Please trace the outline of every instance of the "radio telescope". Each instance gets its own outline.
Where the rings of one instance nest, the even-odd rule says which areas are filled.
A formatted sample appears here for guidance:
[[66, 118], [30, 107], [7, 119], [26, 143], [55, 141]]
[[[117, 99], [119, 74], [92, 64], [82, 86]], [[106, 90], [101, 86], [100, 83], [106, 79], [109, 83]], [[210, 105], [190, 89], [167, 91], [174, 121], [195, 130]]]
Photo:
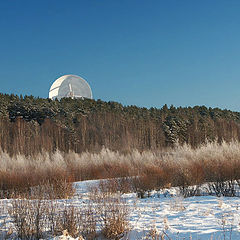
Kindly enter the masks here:
[[56, 80], [52, 85], [49, 92], [49, 98], [53, 100], [56, 99], [60, 99], [65, 97], [76, 98], [87, 98], [92, 99], [92, 92], [90, 87], [88, 83], [82, 78], [76, 75], [64, 75]]

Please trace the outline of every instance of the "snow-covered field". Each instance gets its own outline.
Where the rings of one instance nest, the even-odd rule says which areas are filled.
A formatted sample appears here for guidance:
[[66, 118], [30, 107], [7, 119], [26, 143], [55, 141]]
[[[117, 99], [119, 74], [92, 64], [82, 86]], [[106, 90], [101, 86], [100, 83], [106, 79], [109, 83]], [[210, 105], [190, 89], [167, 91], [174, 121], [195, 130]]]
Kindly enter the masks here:
[[[187, 198], [183, 198], [179, 196], [176, 189], [172, 188], [161, 192], [152, 192], [151, 197], [142, 199], [137, 198], [135, 193], [121, 195], [126, 201], [126, 203], [130, 210], [129, 220], [130, 224], [130, 231], [124, 235], [123, 239], [150, 239], [150, 232], [156, 231], [160, 236], [164, 235], [164, 239], [200, 239], [204, 240], [211, 239], [215, 240], [222, 239], [230, 239], [235, 240], [240, 239], [240, 198], [232, 197], [223, 197], [219, 198], [214, 196], [199, 196]], [[99, 181], [85, 181], [75, 183], [76, 189], [76, 194], [74, 198], [69, 200], [58, 200], [61, 202], [71, 204], [75, 206], [83, 206], [88, 200], [87, 193], [90, 185], [96, 185]], [[11, 204], [9, 199], [0, 200], [0, 234], [3, 240], [3, 233], [14, 225], [8, 213], [8, 209]], [[52, 239], [64, 239], [63, 235]]]

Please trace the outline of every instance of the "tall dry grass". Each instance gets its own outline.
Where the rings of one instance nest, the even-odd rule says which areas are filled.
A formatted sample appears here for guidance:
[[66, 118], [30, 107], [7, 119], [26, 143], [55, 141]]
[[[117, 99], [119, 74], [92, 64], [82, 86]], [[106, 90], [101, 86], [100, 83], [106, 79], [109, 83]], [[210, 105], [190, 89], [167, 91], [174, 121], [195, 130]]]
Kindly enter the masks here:
[[103, 148], [100, 153], [92, 153], [86, 152], [81, 154], [77, 154], [73, 152], [65, 153], [57, 151], [53, 154], [45, 153], [30, 157], [26, 157], [22, 155], [18, 155], [11, 157], [6, 153], [0, 151], [0, 184], [1, 194], [5, 196], [12, 190], [25, 191], [27, 188], [30, 192], [31, 187], [50, 181], [57, 182], [60, 180], [65, 183], [75, 181], [90, 179], [98, 179], [124, 177], [132, 176], [130, 184], [136, 191], [141, 190], [145, 192], [151, 189], [157, 189], [168, 186], [180, 186], [183, 193], [191, 185], [199, 185], [206, 182], [212, 182], [217, 184], [212, 189], [220, 187], [222, 182], [227, 180], [232, 181], [240, 179], [240, 143], [236, 141], [228, 143], [209, 142], [194, 148], [188, 145], [178, 145], [173, 148], [162, 151], [146, 151], [140, 152], [136, 150], [125, 154], [122, 154]]
[[[47, 239], [51, 237], [61, 235], [70, 236], [81, 239], [98, 239], [99, 236], [103, 236], [107, 239], [120, 239], [129, 229], [129, 208], [125, 200], [120, 193], [113, 193], [108, 187], [109, 183], [106, 181], [102, 181], [97, 185], [88, 187], [88, 199], [80, 203], [82, 204], [74, 204], [71, 200], [59, 201], [54, 199], [48, 200], [45, 199], [44, 192], [41, 191], [37, 192], [33, 199], [20, 198], [12, 199], [11, 206], [8, 206], [8, 212], [11, 217], [13, 225], [12, 228], [11, 239], [40, 239]], [[0, 239], [3, 236], [0, 232]]]

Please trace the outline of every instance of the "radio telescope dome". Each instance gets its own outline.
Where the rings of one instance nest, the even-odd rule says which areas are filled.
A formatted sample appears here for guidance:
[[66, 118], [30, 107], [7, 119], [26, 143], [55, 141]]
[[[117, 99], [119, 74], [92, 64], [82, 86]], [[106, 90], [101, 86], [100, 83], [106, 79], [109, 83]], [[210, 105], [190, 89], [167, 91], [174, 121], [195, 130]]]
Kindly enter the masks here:
[[60, 99], [65, 97], [78, 98], [87, 98], [92, 99], [92, 92], [90, 87], [88, 83], [82, 78], [76, 75], [64, 75], [57, 79], [52, 85], [49, 92], [49, 98], [53, 100], [56, 99]]

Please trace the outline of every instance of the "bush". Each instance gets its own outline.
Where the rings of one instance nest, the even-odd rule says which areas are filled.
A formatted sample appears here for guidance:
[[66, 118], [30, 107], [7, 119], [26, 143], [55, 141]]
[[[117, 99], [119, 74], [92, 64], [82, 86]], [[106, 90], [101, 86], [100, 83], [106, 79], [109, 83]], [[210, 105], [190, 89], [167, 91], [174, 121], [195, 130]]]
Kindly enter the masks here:
[[61, 235], [64, 230], [67, 230], [68, 234], [73, 237], [77, 237], [82, 236], [88, 239], [94, 239], [96, 235], [96, 221], [97, 221], [95, 213], [94, 213], [92, 204], [77, 208], [66, 202], [63, 204], [54, 200], [49, 200], [37, 199], [33, 200], [21, 199], [12, 199], [12, 205], [9, 211], [10, 216], [12, 217], [15, 229], [17, 236], [21, 239], [35, 239], [46, 238], [52, 236]]
[[46, 230], [46, 220], [47, 214], [48, 204], [40, 199], [36, 200], [32, 200], [14, 199], [16, 200], [12, 200], [12, 207], [10, 211], [9, 212], [13, 219], [14, 224], [17, 235], [20, 239], [38, 239], [43, 238], [44, 235], [43, 235]]
[[96, 213], [100, 221], [101, 232], [105, 238], [110, 239], [119, 239], [129, 228], [129, 209], [125, 201], [121, 196], [120, 193], [115, 191], [115, 187], [111, 191], [108, 181], [101, 181], [98, 187], [89, 188], [90, 198], [96, 205]]
[[232, 181], [240, 179], [240, 143], [235, 141], [228, 143], [209, 142], [193, 149], [190, 145], [177, 145], [166, 152], [156, 151], [147, 151], [139, 152], [135, 150], [128, 153], [122, 154], [103, 148], [100, 153], [92, 153], [86, 152], [81, 154], [77, 154], [72, 152], [66, 154], [57, 151], [53, 154], [43, 154], [39, 155], [34, 158], [21, 156], [10, 157], [7, 153], [0, 152], [0, 163], [1, 167], [0, 176], [0, 196], [10, 198], [14, 192], [14, 196], [20, 196], [32, 194], [32, 190], [41, 185], [45, 186], [49, 189], [48, 198], [66, 198], [72, 195], [72, 189], [71, 182], [81, 180], [102, 178], [107, 179], [114, 178], [114, 180], [109, 180], [108, 186], [104, 185], [104, 187], [116, 192], [125, 192], [134, 191], [138, 193], [139, 197], [150, 196], [150, 190], [159, 190], [171, 186], [179, 187], [184, 196], [191, 196], [199, 193], [197, 189], [192, 188], [193, 185], [199, 186], [207, 182], [215, 183], [215, 191], [213, 185], [209, 191], [218, 195], [223, 194], [233, 196], [235, 189], [231, 186], [232, 189], [218, 190], [220, 188], [227, 188], [222, 184], [227, 181]]

